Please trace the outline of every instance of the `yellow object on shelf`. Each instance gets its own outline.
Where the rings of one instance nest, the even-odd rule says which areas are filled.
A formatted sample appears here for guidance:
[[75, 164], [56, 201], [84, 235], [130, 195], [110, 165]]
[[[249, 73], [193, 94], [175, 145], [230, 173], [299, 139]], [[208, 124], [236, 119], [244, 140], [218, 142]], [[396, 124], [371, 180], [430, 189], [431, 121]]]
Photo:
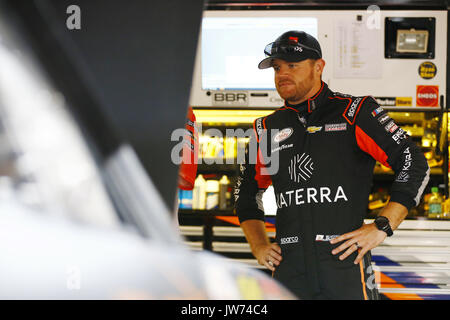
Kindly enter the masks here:
[[227, 109], [223, 110], [217, 109], [212, 110], [194, 109], [194, 113], [196, 117], [196, 122], [206, 124], [227, 124], [240, 123], [251, 124], [257, 118], [261, 117], [266, 116], [274, 112], [273, 109], [264, 110], [258, 109], [243, 110]]
[[446, 199], [443, 204], [443, 211], [442, 218], [445, 219], [450, 219], [450, 199]]
[[401, 127], [406, 131], [409, 136], [414, 137], [419, 137], [423, 136], [424, 132], [424, 128], [415, 124], [414, 124], [411, 126], [406, 125]]
[[235, 137], [227, 137], [225, 138], [224, 139], [224, 155], [226, 159], [232, 159], [236, 158], [237, 154], [237, 141]]
[[422, 112], [417, 112], [412, 113], [406, 112], [389, 112], [389, 116], [398, 124], [404, 124], [409, 123], [414, 124], [421, 123], [424, 119], [424, 113]]
[[223, 138], [215, 137], [204, 136], [200, 136], [199, 140], [200, 144], [199, 149], [199, 158], [201, 158], [206, 159], [204, 158], [210, 159], [223, 158], [224, 153], [223, 146]]
[[443, 164], [443, 160], [437, 161], [437, 160], [433, 158], [434, 159], [428, 160], [428, 164], [430, 168], [439, 167], [441, 167]]
[[369, 202], [368, 207], [370, 210], [374, 210], [377, 209], [382, 208], [387, 205], [388, 201], [383, 202], [382, 200], [377, 200], [375, 201]]

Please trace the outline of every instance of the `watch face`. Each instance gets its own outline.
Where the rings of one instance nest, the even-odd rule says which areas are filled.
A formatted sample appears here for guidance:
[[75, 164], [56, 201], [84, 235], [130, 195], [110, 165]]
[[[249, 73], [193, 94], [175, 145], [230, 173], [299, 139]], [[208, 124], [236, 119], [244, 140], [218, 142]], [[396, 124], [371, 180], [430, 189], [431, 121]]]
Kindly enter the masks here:
[[389, 236], [393, 234], [390, 227], [389, 222], [389, 221], [386, 217], [380, 216], [375, 219], [375, 223], [378, 229], [387, 233], [388, 235]]
[[383, 228], [386, 227], [386, 226], [388, 222], [387, 223], [386, 219], [377, 219], [377, 221], [376, 221], [379, 228]]

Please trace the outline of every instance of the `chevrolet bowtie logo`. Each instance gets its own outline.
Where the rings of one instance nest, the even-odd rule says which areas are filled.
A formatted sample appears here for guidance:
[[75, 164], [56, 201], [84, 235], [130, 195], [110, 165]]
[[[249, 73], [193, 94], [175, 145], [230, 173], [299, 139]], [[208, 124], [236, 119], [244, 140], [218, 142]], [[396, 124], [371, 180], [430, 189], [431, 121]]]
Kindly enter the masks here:
[[322, 128], [322, 126], [318, 127], [314, 126], [310, 126], [309, 128], [308, 126], [306, 130], [310, 133], [314, 133], [320, 131]]
[[313, 162], [311, 157], [304, 153], [301, 156], [298, 154], [293, 157], [294, 158], [290, 160], [290, 164], [288, 168], [289, 174], [291, 179], [295, 182], [300, 182], [301, 180], [306, 181], [312, 176], [313, 170]]

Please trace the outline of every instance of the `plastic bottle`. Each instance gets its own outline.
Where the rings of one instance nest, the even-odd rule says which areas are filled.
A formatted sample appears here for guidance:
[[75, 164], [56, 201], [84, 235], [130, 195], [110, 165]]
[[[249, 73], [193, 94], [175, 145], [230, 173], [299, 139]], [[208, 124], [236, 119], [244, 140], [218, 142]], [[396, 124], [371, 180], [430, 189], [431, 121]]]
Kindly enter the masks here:
[[450, 219], [450, 198], [446, 199], [444, 199], [443, 205], [443, 209], [442, 218], [445, 219]]
[[227, 196], [228, 186], [230, 182], [227, 176], [225, 175], [223, 175], [219, 182], [219, 209], [224, 210], [227, 208]]
[[428, 214], [428, 218], [441, 218], [443, 210], [443, 199], [441, 195], [439, 193], [439, 189], [436, 187], [432, 187], [432, 194], [429, 199], [428, 202], [429, 209]]
[[219, 205], [219, 181], [215, 180], [207, 180], [206, 183], [206, 210], [217, 209]]
[[193, 191], [191, 190], [185, 190], [179, 189], [179, 208], [182, 209], [192, 209], [193, 201]]
[[203, 210], [205, 209], [206, 201], [206, 180], [204, 179], [202, 174], [199, 174], [195, 181], [193, 193], [193, 203], [192, 208], [194, 209]]
[[227, 208], [231, 208], [233, 207], [232, 200], [232, 196], [233, 188], [229, 185], [227, 189], [226, 196], [226, 206]]

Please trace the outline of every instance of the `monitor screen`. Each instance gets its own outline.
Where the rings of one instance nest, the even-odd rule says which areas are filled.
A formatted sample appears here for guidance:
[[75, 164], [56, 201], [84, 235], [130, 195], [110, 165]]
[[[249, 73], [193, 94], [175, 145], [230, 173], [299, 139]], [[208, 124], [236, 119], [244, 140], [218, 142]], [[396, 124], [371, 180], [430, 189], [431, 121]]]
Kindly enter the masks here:
[[204, 17], [202, 24], [201, 50], [202, 90], [275, 90], [273, 69], [260, 70], [257, 66], [260, 61], [265, 58], [263, 50], [266, 45], [273, 41], [284, 32], [292, 30], [299, 30], [307, 32], [317, 38], [317, 18], [309, 17]]

